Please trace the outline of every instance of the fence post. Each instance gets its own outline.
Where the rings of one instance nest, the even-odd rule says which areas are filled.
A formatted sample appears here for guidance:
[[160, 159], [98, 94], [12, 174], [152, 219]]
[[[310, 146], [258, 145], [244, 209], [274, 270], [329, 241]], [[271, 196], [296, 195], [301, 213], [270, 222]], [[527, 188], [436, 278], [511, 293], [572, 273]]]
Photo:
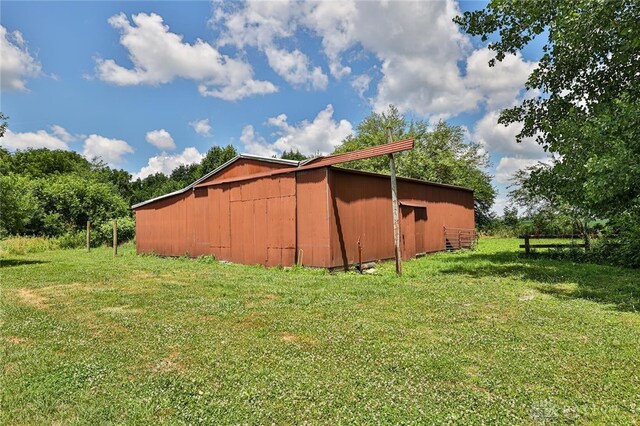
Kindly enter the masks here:
[[86, 250], [89, 251], [90, 251], [90, 221], [88, 220], [86, 224]]
[[114, 218], [113, 223], [113, 255], [114, 257], [117, 256], [117, 222]]
[[524, 236], [525, 242], [525, 254], [528, 255], [530, 254], [530, 243], [529, 236], [528, 234]]

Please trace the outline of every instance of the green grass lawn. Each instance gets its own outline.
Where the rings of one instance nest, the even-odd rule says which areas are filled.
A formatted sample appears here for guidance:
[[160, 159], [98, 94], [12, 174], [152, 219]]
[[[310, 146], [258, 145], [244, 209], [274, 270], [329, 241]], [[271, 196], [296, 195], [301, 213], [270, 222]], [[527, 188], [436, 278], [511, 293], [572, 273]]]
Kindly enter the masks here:
[[224, 264], [213, 261], [136, 256], [131, 247], [123, 247], [115, 260], [108, 249], [55, 251], [3, 258], [0, 271], [2, 363], [0, 424], [147, 424], [151, 423], [296, 424], [456, 423], [515, 424], [569, 423], [636, 424], [640, 421], [640, 271], [519, 256], [517, 239], [482, 239], [476, 251], [438, 254], [404, 263], [405, 276], [395, 279], [391, 262], [381, 266], [375, 275], [331, 274], [323, 270], [266, 268]]

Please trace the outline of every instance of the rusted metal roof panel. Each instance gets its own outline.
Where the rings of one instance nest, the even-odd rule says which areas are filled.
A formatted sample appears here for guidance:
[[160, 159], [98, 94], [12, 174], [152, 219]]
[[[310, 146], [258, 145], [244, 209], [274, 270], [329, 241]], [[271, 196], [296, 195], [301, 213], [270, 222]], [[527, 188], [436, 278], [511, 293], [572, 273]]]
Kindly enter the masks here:
[[364, 159], [410, 150], [414, 147], [414, 139], [412, 138], [402, 140], [376, 146], [355, 151], [317, 158], [300, 167], [300, 169], [323, 167], [353, 161]]

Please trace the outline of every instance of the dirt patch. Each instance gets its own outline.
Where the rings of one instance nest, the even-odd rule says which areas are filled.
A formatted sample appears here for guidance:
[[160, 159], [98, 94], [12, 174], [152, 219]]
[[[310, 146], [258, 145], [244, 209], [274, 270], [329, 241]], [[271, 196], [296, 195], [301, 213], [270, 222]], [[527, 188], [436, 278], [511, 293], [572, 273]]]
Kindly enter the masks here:
[[251, 301], [247, 303], [247, 307], [251, 308], [256, 307], [267, 305], [279, 299], [281, 297], [277, 294], [273, 293], [267, 293], [265, 294], [258, 294], [253, 296]]
[[179, 352], [172, 352], [169, 356], [163, 359], [156, 363], [151, 364], [150, 368], [154, 372], [158, 373], [171, 372], [175, 371], [180, 372], [184, 371], [184, 365], [178, 361], [179, 356]]
[[312, 347], [318, 344], [316, 340], [306, 336], [297, 335], [290, 333], [281, 333], [281, 341], [290, 344], [295, 344], [301, 346], [308, 347]]
[[276, 300], [279, 299], [279, 295], [278, 295], [274, 293], [269, 293], [267, 294], [266, 294], [262, 300], [264, 301], [262, 302], [271, 302]]
[[283, 333], [281, 336], [281, 340], [284, 342], [290, 343], [294, 343], [299, 341], [299, 337], [295, 335], [288, 333]]
[[4, 364], [4, 374], [7, 375], [11, 375], [16, 374], [20, 372], [19, 364], [15, 362], [8, 362]]
[[21, 345], [27, 342], [27, 340], [28, 339], [17, 336], [10, 336], [6, 337], [6, 340], [13, 345]]
[[17, 294], [19, 298], [22, 303], [33, 307], [39, 309], [45, 309], [48, 307], [47, 303], [48, 299], [35, 291], [31, 289], [23, 289], [18, 289]]
[[107, 307], [100, 310], [100, 312], [103, 312], [112, 314], [121, 315], [136, 314], [144, 312], [144, 309], [138, 308], [132, 308], [127, 305], [124, 306], [108, 307]]

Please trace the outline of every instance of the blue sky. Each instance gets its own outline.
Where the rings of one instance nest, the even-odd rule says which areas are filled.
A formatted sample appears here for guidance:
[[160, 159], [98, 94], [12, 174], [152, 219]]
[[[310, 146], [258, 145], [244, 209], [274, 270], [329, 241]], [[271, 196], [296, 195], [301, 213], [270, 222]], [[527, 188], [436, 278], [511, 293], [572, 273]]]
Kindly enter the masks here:
[[123, 168], [140, 177], [159, 171], [168, 172], [179, 164], [197, 161], [211, 146], [232, 144], [241, 152], [276, 156], [284, 149], [300, 149], [303, 153], [328, 152], [373, 110], [380, 110], [392, 102], [409, 118], [436, 120], [440, 118], [467, 128], [469, 140], [479, 141], [490, 156], [495, 185], [501, 192], [494, 210], [503, 211], [508, 177], [519, 168], [546, 157], [533, 141], [515, 144], [516, 125], [506, 129], [496, 123], [498, 112], [527, 96], [521, 87], [541, 54], [540, 42], [492, 69], [487, 66], [492, 53], [478, 41], [463, 35], [450, 19], [459, 12], [483, 7], [482, 2], [355, 2], [297, 3], [273, 2], [244, 3], [176, 2], [1, 2], [0, 7], [2, 53], [0, 109], [10, 117], [9, 131], [0, 144], [12, 150], [39, 147], [71, 149], [90, 157], [99, 156], [113, 166]]

